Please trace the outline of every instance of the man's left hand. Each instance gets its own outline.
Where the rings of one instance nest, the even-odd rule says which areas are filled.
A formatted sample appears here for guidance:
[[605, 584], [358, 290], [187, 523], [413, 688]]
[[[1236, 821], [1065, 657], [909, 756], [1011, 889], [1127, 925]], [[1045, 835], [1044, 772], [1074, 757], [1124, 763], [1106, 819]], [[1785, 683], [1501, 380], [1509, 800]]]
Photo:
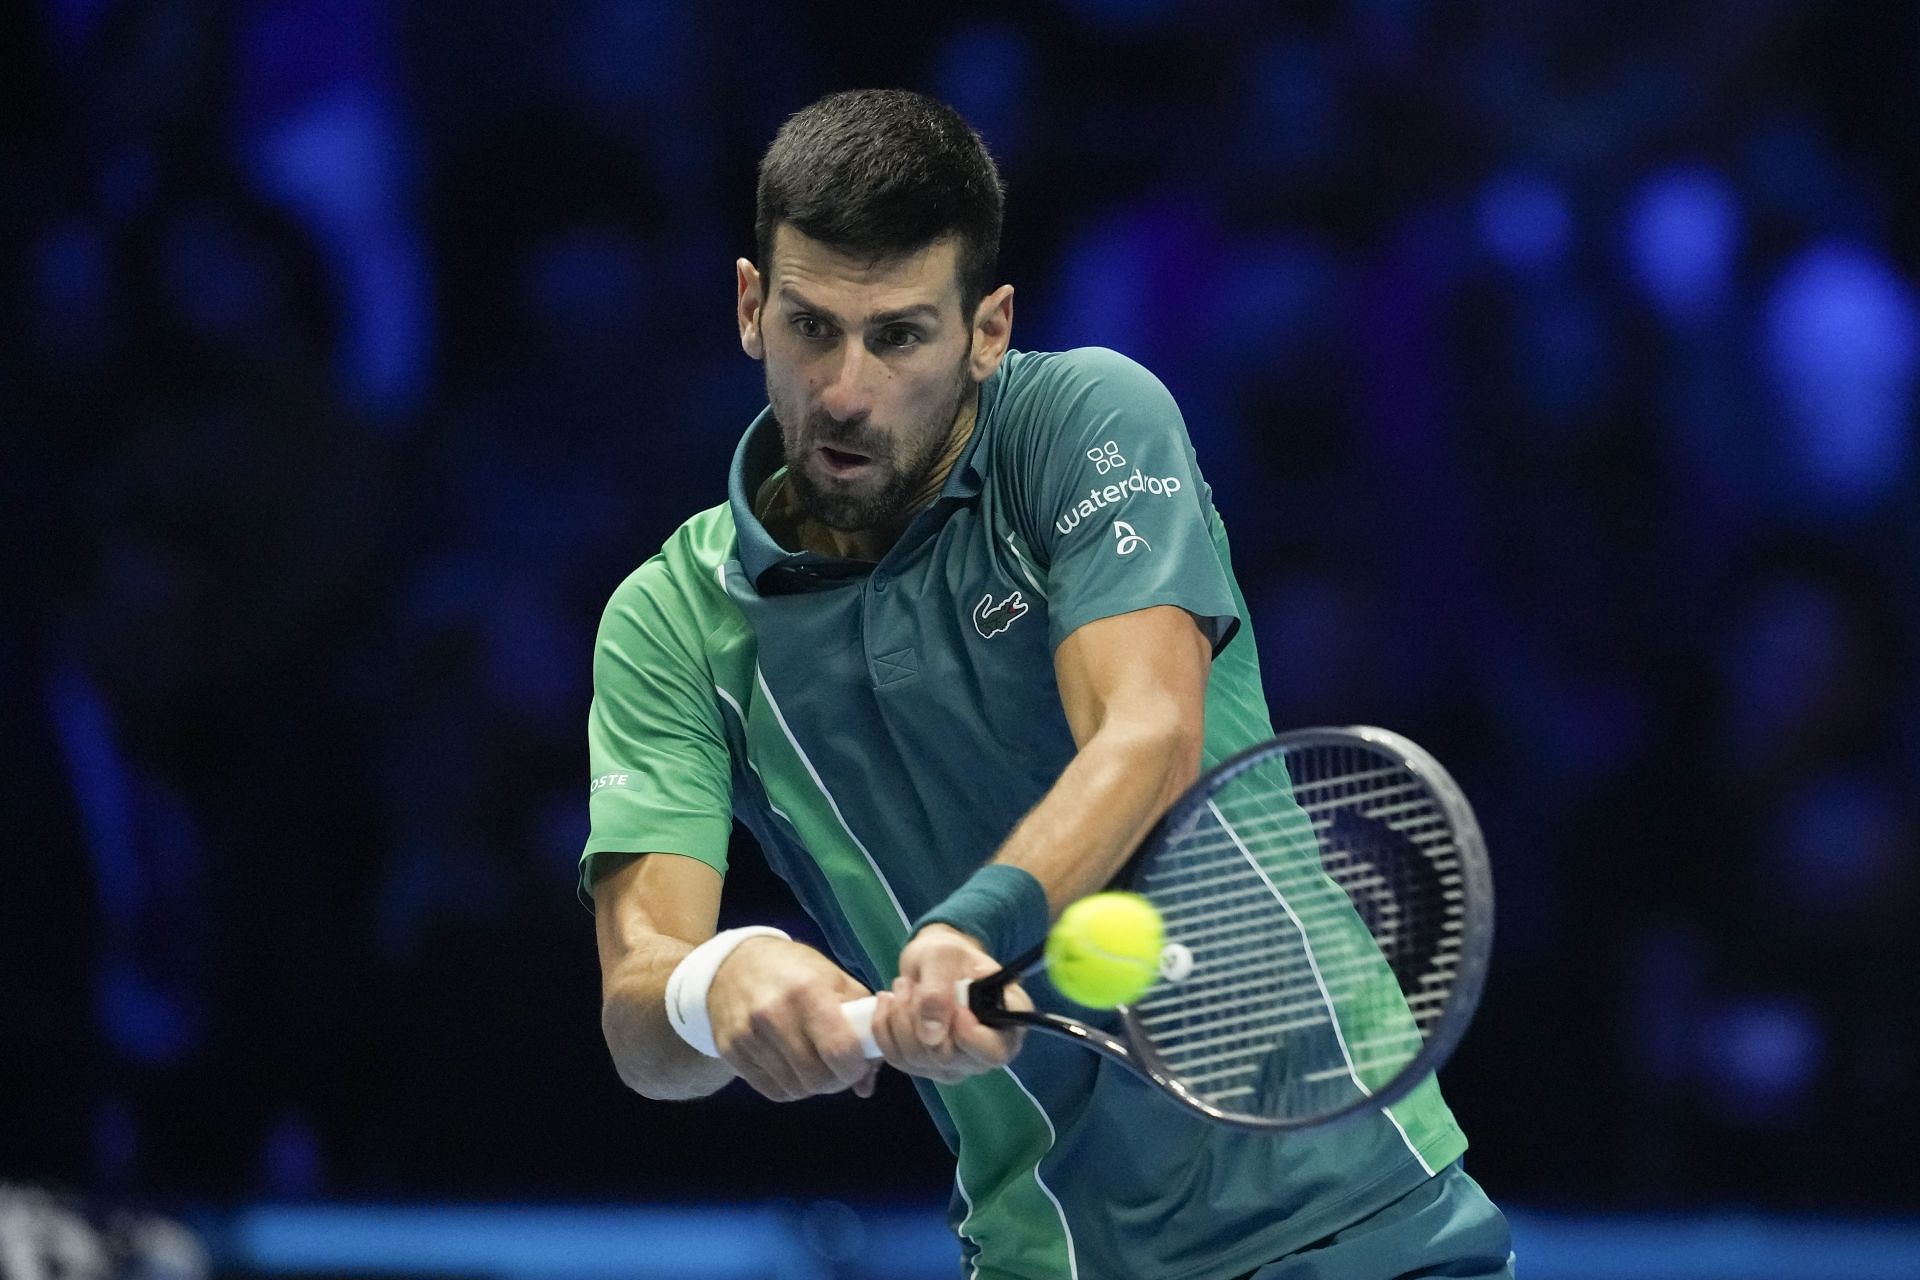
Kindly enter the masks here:
[[[954, 995], [957, 980], [985, 978], [1001, 967], [972, 937], [944, 924], [930, 924], [916, 934], [900, 954], [900, 975], [890, 992], [880, 993], [872, 1030], [887, 1062], [906, 1073], [948, 1084], [1006, 1065], [1020, 1051], [1024, 1028], [988, 1028]], [[1005, 1003], [1009, 1009], [1032, 1009], [1032, 1001], [1016, 983], [1006, 988]]]

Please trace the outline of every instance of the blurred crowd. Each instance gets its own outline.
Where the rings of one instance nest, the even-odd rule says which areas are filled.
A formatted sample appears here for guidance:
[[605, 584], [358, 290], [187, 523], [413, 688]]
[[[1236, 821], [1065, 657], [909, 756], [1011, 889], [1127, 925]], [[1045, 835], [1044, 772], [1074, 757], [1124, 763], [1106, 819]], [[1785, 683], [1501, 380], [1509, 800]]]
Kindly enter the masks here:
[[[732, 1094], [702, 1111], [624, 1096], [599, 1044], [591, 924], [571, 888], [584, 826], [591, 637], [608, 592], [688, 514], [722, 500], [730, 450], [764, 398], [731, 325], [732, 259], [751, 250], [753, 164], [785, 114], [834, 88], [906, 84], [952, 101], [996, 151], [1010, 190], [1002, 275], [1016, 285], [1016, 347], [1112, 346], [1148, 364], [1176, 394], [1233, 539], [1276, 724], [1385, 723], [1446, 759], [1483, 812], [1501, 895], [1501, 940], [1484, 1017], [1447, 1077], [1483, 1183], [1515, 1202], [1917, 1207], [1895, 1133], [1920, 1131], [1920, 929], [1920, 518], [1915, 418], [1920, 342], [1920, 10], [1897, 3], [1348, 0], [1344, 4], [1050, 0], [904, 18], [896, 6], [707, 6], [684, 0], [384, 4], [371, 0], [47, 0], [0, 9], [0, 230], [9, 249], [0, 306], [0, 840], [0, 1173], [131, 1195], [694, 1195], [837, 1178], [841, 1190], [943, 1196], [944, 1153], [895, 1134], [821, 1174], [816, 1124], [925, 1129], [908, 1089], [783, 1109]], [[794, 909], [741, 843], [728, 915], [785, 922]], [[723, 1157], [728, 1134], [765, 1144], [751, 1172]]]

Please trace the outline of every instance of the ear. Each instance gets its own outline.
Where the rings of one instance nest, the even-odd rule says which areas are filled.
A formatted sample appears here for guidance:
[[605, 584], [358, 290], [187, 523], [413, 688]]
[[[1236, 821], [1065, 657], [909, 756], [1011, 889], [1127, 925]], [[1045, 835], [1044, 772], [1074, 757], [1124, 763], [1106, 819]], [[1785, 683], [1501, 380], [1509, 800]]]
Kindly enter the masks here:
[[764, 360], [765, 348], [761, 322], [764, 299], [763, 281], [755, 265], [744, 257], [736, 260], [736, 283], [737, 287], [736, 316], [743, 351], [755, 360]]
[[981, 300], [974, 314], [970, 366], [971, 376], [975, 382], [983, 382], [997, 370], [1009, 347], [1013, 317], [1013, 286], [1003, 285]]

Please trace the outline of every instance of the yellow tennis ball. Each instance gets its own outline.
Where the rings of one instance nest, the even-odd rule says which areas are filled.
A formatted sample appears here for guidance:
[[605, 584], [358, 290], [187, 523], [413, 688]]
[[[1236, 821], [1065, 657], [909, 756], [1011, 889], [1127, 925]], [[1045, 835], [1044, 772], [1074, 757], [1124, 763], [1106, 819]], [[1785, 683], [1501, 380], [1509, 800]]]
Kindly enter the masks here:
[[1091, 1008], [1109, 1008], [1137, 1000], [1154, 983], [1164, 939], [1164, 926], [1159, 912], [1147, 898], [1131, 892], [1109, 891], [1083, 898], [1066, 907], [1048, 935], [1045, 951], [1049, 977], [1055, 987], [1069, 999]]

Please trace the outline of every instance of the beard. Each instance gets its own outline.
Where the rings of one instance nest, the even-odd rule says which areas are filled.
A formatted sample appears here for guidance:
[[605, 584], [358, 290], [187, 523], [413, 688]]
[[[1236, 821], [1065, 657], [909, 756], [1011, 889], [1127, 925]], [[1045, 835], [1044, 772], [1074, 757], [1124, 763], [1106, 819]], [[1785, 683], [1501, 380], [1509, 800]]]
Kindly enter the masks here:
[[[803, 416], [784, 403], [767, 377], [768, 400], [780, 429], [790, 485], [810, 517], [840, 532], [861, 532], [891, 525], [907, 514], [909, 505], [922, 493], [942, 459], [963, 400], [973, 388], [965, 356], [955, 370], [949, 394], [916, 420], [890, 428], [876, 427], [868, 420], [853, 424], [840, 423], [822, 411]], [[822, 447], [863, 455], [870, 461], [856, 476], [838, 476], [825, 469], [816, 452]]]

